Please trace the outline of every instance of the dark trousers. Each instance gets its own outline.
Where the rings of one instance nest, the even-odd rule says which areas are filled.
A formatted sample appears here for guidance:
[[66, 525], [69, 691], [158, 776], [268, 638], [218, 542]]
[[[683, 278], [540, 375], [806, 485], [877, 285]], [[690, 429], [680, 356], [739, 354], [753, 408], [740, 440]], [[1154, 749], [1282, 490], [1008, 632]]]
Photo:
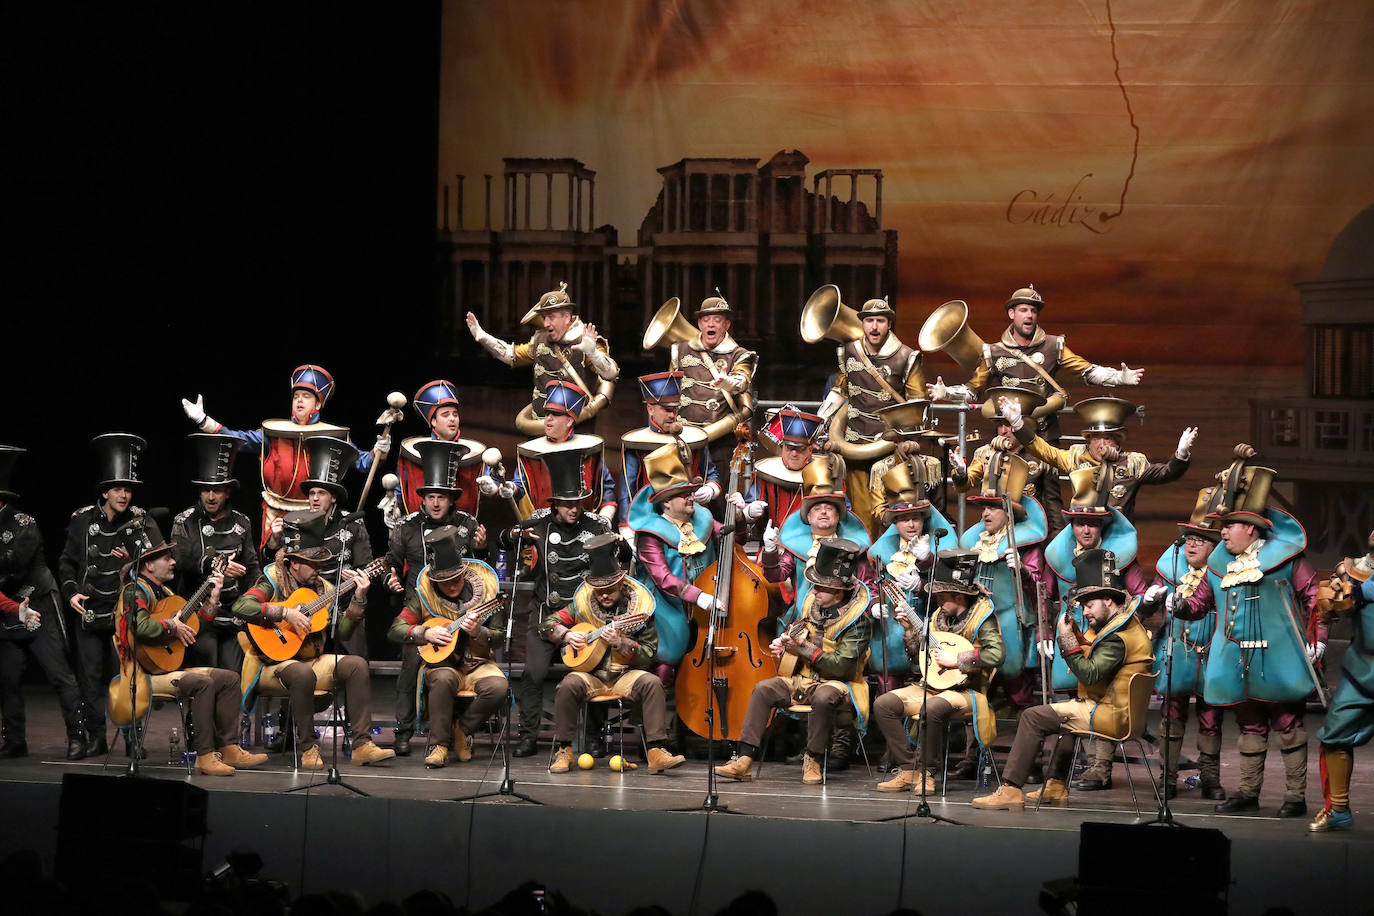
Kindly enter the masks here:
[[414, 734], [417, 716], [416, 685], [421, 662], [417, 646], [405, 644], [401, 648], [401, 666], [396, 688], [395, 727], [395, 735], [408, 737]]
[[[741, 730], [740, 744], [756, 749], [760, 746], [764, 729], [772, 708], [792, 705], [794, 694], [793, 679], [776, 677], [759, 682], [753, 690]], [[824, 754], [837, 718], [851, 703], [849, 693], [824, 684], [814, 688], [806, 701], [813, 710], [808, 714], [806, 752], [819, 760]]]
[[239, 738], [238, 732], [241, 697], [239, 675], [216, 667], [207, 673], [183, 672], [173, 680], [179, 696], [188, 702], [194, 735], [194, 750], [199, 754], [209, 754], [220, 748], [238, 744]]
[[[906, 717], [903, 698], [896, 693], [888, 692], [879, 697], [873, 704], [873, 717], [885, 739], [888, 754], [897, 765], [904, 769], [913, 769], [915, 765], [915, 750], [911, 744], [905, 724]], [[954, 715], [964, 714], [944, 699], [932, 693], [925, 701], [924, 712], [925, 721], [920, 724], [922, 737], [920, 767], [926, 771], [942, 763], [946, 727]]]
[[[1063, 716], [1051, 706], [1041, 705], [1024, 710], [1020, 715], [1011, 752], [1002, 774], [1003, 782], [1019, 788], [1024, 785], [1032, 763], [1040, 751], [1046, 737], [1061, 732]], [[1065, 781], [1070, 767], [1074, 744], [1073, 739], [1067, 736], [1059, 740], [1047, 773], [1048, 778]]]
[[[456, 698], [463, 679], [459, 671], [451, 667], [435, 667], [426, 671], [426, 689], [430, 727], [429, 745], [452, 747], [454, 738], [454, 711]], [[504, 676], [489, 676], [476, 680], [470, 688], [477, 694], [458, 719], [458, 727], [469, 736], [487, 719], [500, 708], [507, 694], [508, 682]]]
[[538, 630], [544, 616], [552, 612], [546, 605], [539, 605], [531, 610], [525, 637], [525, 660], [517, 694], [517, 702], [519, 714], [519, 736], [521, 740], [537, 737], [543, 710], [544, 694], [544, 685], [555, 651], [555, 646], [540, 636]]
[[[658, 677], [648, 672], [634, 674], [634, 680], [625, 695], [630, 702], [640, 707], [646, 742], [652, 746], [661, 746], [667, 739], [666, 699], [662, 683]], [[556, 689], [555, 700], [555, 741], [569, 744], [576, 738], [576, 720], [578, 711], [587, 701], [592, 692], [592, 681], [614, 688], [614, 682], [607, 683], [593, 677], [589, 679], [573, 671], [565, 676]], [[595, 730], [595, 724], [589, 721], [589, 734]]]
[[78, 624], [73, 630], [76, 645], [77, 681], [81, 699], [85, 708], [84, 713], [86, 730], [94, 737], [104, 736], [106, 724], [107, 690], [109, 682], [118, 674], [118, 659], [112, 640], [112, 630], [92, 630]]
[[186, 649], [186, 667], [195, 667], [199, 666], [221, 668], [238, 674], [242, 668], [244, 657], [243, 651], [237, 640], [239, 628], [231, 626], [224, 626], [209, 622], [202, 622], [200, 630], [194, 643]]
[[[336, 687], [342, 687], [350, 729], [350, 735], [354, 748], [371, 740], [370, 689], [370, 674], [367, 662], [358, 656], [345, 655], [338, 658], [334, 668], [333, 681]], [[317, 677], [309, 662], [293, 662], [284, 666], [279, 673], [279, 679], [288, 690], [299, 748], [305, 750], [317, 743], [314, 733], [313, 716]]]
[[0, 638], [0, 712], [2, 716], [4, 740], [16, 743], [26, 742], [26, 717], [22, 681], [29, 658], [37, 663], [48, 681], [56, 690], [68, 735], [75, 736], [81, 732], [80, 694], [75, 677], [65, 655], [56, 621], [46, 620], [32, 637], [13, 639]]

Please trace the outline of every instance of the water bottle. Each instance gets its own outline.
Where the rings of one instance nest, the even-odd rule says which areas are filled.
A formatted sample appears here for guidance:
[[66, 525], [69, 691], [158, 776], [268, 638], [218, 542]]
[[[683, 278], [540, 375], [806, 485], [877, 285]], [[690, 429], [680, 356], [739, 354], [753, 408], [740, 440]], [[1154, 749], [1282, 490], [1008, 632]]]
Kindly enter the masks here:
[[277, 717], [270, 713], [263, 716], [263, 736], [265, 744], [270, 744], [276, 739], [277, 733]]
[[510, 550], [498, 550], [496, 556], [494, 568], [499, 581], [505, 581], [509, 578], [510, 572]]
[[169, 732], [169, 746], [168, 765], [177, 766], [182, 763], [181, 740], [180, 728], [173, 726]]
[[251, 746], [251, 718], [246, 714], [241, 714], [240, 740], [239, 746], [246, 749]]
[[978, 779], [978, 787], [981, 789], [991, 789], [993, 780], [993, 773], [991, 757], [987, 751], [980, 752]]

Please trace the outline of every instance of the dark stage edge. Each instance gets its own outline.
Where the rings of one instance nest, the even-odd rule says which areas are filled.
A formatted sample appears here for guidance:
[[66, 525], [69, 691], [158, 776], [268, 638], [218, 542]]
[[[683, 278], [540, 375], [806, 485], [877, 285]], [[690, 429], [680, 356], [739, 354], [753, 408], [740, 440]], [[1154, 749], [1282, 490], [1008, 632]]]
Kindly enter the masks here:
[[[699, 867], [703, 878], [695, 911], [711, 914], [744, 890], [761, 886], [778, 902], [780, 913], [885, 913], [900, 904], [925, 911], [1032, 913], [1043, 881], [1075, 874], [1082, 821], [1135, 822], [1126, 789], [1075, 798], [1075, 807], [1017, 813], [973, 811], [968, 788], [931, 803], [934, 813], [966, 823], [959, 827], [918, 821], [877, 823], [875, 819], [907, 811], [907, 797], [876, 792], [862, 768], [834, 777], [826, 787], [803, 787], [798, 768], [769, 763], [754, 784], [722, 784], [721, 799], [739, 814], [676, 813], [666, 809], [699, 807], [705, 795], [705, 765], [697, 760], [661, 776], [596, 769], [553, 778], [543, 756], [517, 761], [516, 788], [546, 803], [538, 807], [506, 799], [461, 803], [444, 800], [497, 789], [501, 765], [482, 747], [473, 763], [427, 773], [416, 757], [367, 768], [342, 767], [344, 778], [373, 795], [364, 799], [279, 766], [216, 780], [198, 776], [191, 781], [210, 791], [205, 866], [215, 865], [233, 845], [249, 845], [267, 860], [264, 876], [285, 881], [295, 893], [347, 886], [371, 901], [402, 898], [420, 887], [436, 888], [480, 908], [527, 879], [563, 892], [572, 903], [613, 916], [645, 902], [688, 913]], [[1368, 911], [1374, 899], [1374, 828], [1315, 838], [1305, 833], [1305, 820], [1215, 816], [1201, 800], [1184, 797], [1175, 810], [1181, 823], [1221, 829], [1232, 841], [1231, 913], [1259, 913], [1271, 905], [1324, 914]], [[0, 853], [30, 845], [51, 865], [56, 847], [60, 781], [65, 772], [121, 774], [123, 755], [112, 755], [106, 763], [27, 759], [0, 765], [0, 807], [7, 815]], [[155, 764], [144, 768], [146, 778], [184, 780], [185, 770]], [[1168, 828], [1149, 828], [1154, 849], [1170, 841]], [[1127, 867], [1158, 870], [1154, 856], [1136, 856]], [[289, 795], [283, 791], [306, 782], [320, 787]]]

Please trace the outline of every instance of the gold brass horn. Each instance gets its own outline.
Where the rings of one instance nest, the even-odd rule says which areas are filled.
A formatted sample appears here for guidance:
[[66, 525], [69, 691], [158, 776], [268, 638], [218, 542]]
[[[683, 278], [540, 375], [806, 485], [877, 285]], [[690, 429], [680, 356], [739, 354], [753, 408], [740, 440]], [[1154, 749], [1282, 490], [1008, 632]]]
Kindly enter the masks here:
[[681, 313], [681, 305], [679, 297], [672, 297], [663, 304], [653, 317], [643, 337], [642, 348], [646, 350], [659, 346], [667, 348], [679, 343], [686, 343], [694, 339], [698, 332], [696, 327]]
[[918, 338], [919, 349], [926, 352], [944, 350], [965, 372], [974, 373], [982, 361], [984, 342], [968, 325], [968, 305], [962, 300], [951, 300], [938, 307], [927, 319], [923, 325]]
[[808, 299], [801, 313], [800, 330], [803, 340], [808, 343], [816, 343], [825, 338], [842, 344], [864, 337], [862, 321], [856, 311], [843, 304], [838, 286], [827, 284], [815, 291]]

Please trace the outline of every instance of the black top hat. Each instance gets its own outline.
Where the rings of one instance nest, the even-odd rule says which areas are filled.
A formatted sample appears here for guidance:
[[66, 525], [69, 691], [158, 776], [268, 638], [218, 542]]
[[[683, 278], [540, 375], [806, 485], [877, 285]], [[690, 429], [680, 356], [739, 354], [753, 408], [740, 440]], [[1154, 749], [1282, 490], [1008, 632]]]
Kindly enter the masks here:
[[444, 525], [424, 535], [425, 549], [431, 558], [428, 570], [429, 579], [434, 582], [446, 582], [462, 576], [465, 570], [463, 555], [470, 543], [471, 537], [454, 525]]
[[839, 589], [852, 589], [855, 584], [855, 574], [863, 548], [855, 542], [842, 538], [830, 537], [821, 539], [818, 546], [814, 565], [807, 567], [804, 573], [805, 578], [814, 585], [823, 587]]
[[14, 466], [18, 459], [26, 450], [20, 447], [8, 446], [0, 446], [0, 499], [8, 501], [18, 500], [19, 494], [11, 488], [11, 480]]
[[430, 439], [417, 442], [414, 447], [420, 456], [424, 484], [415, 491], [422, 496], [431, 493], [447, 494], [456, 499], [463, 491], [458, 485], [459, 463], [469, 452], [468, 446], [456, 441]]
[[243, 442], [239, 437], [221, 434], [196, 433], [188, 436], [195, 452], [192, 484], [201, 487], [225, 486], [237, 488], [240, 483], [232, 477], [235, 457]]
[[579, 448], [546, 452], [539, 456], [548, 471], [551, 489], [548, 501], [553, 502], [565, 501], [578, 502], [591, 496], [591, 490], [585, 486], [583, 475], [583, 451]]
[[352, 444], [344, 440], [326, 436], [316, 436], [306, 439], [304, 446], [307, 456], [308, 477], [301, 482], [301, 489], [307, 493], [313, 488], [323, 488], [335, 496], [336, 500], [347, 500], [349, 491], [339, 482], [359, 456], [359, 450]]
[[136, 470], [137, 461], [141, 453], [148, 445], [141, 437], [126, 433], [108, 433], [93, 438], [92, 443], [97, 455], [97, 464], [101, 481], [97, 488], [102, 492], [114, 486], [131, 486], [140, 482]]
[[316, 565], [321, 565], [333, 559], [335, 554], [326, 544], [327, 513], [323, 510], [306, 509], [289, 512], [283, 516], [283, 544], [286, 557], [301, 560]]
[[1116, 555], [1111, 551], [1100, 548], [1093, 548], [1082, 552], [1074, 561], [1076, 584], [1070, 595], [1071, 601], [1081, 604], [1098, 596], [1108, 596], [1114, 598], [1118, 604], [1123, 604], [1129, 599], [1118, 567]]
[[627, 571], [621, 562], [621, 550], [624, 544], [620, 537], [612, 533], [605, 533], [589, 539], [586, 543], [586, 549], [589, 559], [589, 566], [584, 580], [594, 588], [607, 588], [616, 584], [626, 577]]
[[138, 526], [135, 541], [136, 552], [133, 558], [133, 567], [135, 576], [140, 571], [144, 562], [150, 561], [162, 555], [172, 553], [173, 545], [165, 540], [157, 523], [145, 515]]
[[983, 595], [983, 589], [976, 579], [977, 552], [958, 549], [949, 549], [938, 552], [933, 570], [932, 589], [934, 594], [951, 592], [971, 596]]

